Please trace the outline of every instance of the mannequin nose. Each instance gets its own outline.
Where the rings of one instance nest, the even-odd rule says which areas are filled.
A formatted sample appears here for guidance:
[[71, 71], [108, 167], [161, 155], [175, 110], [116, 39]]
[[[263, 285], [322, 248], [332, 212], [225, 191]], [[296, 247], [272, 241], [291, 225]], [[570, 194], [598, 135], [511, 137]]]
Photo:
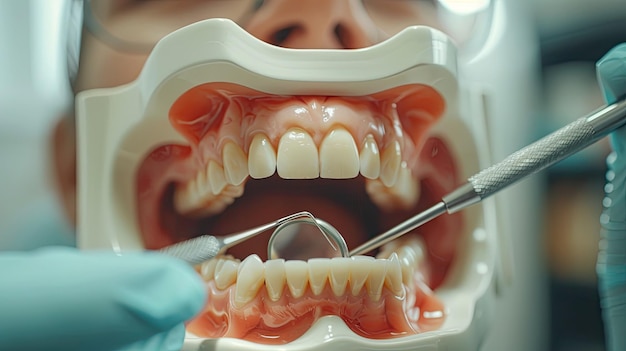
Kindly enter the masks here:
[[260, 39], [274, 45], [290, 48], [305, 49], [347, 49], [367, 47], [374, 44], [377, 31], [359, 0], [266, 0], [245, 26], [250, 33]]

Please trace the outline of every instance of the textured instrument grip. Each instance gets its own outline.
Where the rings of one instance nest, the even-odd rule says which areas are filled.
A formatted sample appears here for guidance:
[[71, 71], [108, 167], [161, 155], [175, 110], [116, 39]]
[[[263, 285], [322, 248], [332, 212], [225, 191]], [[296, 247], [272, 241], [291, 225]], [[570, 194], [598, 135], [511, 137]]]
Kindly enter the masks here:
[[199, 237], [178, 243], [159, 250], [162, 253], [181, 259], [192, 265], [196, 265], [214, 257], [218, 254], [221, 248], [221, 243], [215, 236], [205, 235]]
[[598, 138], [594, 138], [596, 131], [593, 125], [585, 118], [581, 118], [561, 129], [514, 153], [499, 163], [485, 169], [468, 179], [473, 186], [475, 193], [483, 199], [526, 176], [539, 171], [561, 160], [593, 143]]

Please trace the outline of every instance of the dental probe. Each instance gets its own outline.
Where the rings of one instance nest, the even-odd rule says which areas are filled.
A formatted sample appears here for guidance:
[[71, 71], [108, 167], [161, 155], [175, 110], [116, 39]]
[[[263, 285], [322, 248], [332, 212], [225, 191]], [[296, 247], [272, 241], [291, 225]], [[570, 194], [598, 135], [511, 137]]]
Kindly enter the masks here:
[[225, 253], [227, 249], [241, 243], [270, 229], [276, 228], [269, 239], [268, 248], [268, 252], [273, 252], [273, 245], [275, 236], [282, 231], [287, 226], [293, 223], [301, 223], [305, 221], [317, 227], [329, 243], [332, 248], [340, 252], [342, 256], [348, 257], [348, 250], [344, 240], [334, 227], [330, 226], [327, 222], [317, 219], [310, 212], [302, 211], [279, 219], [275, 221], [250, 229], [236, 233], [224, 236], [220, 236], [204, 235], [177, 243], [163, 248], [157, 251], [178, 258], [192, 265], [198, 264], [208, 260], [220, 254]]
[[526, 177], [542, 170], [568, 157], [589, 146], [616, 129], [626, 124], [626, 98], [622, 98], [618, 102], [611, 104], [573, 122], [545, 137], [513, 153], [500, 162], [485, 169], [470, 177], [466, 183], [443, 197], [439, 203], [366, 242], [350, 252], [350, 256], [363, 254], [379, 247], [409, 232], [446, 212], [452, 214], [477, 203], [512, 184]]

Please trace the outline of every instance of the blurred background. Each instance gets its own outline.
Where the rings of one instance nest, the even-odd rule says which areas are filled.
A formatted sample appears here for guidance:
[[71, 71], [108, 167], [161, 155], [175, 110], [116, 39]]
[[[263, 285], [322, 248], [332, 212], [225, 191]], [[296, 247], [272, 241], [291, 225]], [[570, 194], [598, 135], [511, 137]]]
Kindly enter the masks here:
[[[68, 28], [70, 24], [64, 0], [0, 0], [0, 165], [0, 245], [36, 207], [32, 204], [54, 200], [54, 192], [48, 160], [49, 153], [48, 136], [54, 121], [69, 108], [71, 101], [65, 52]], [[538, 300], [545, 298], [546, 319], [540, 328], [545, 329], [536, 345], [549, 350], [589, 351], [604, 350], [602, 323], [596, 285], [595, 264], [600, 230], [599, 217], [602, 208], [605, 162], [609, 144], [604, 141], [541, 174], [535, 181], [539, 198], [532, 218], [538, 222], [537, 246], [530, 247], [539, 262], [532, 280], [521, 281], [539, 286]], [[594, 63], [613, 46], [626, 40], [626, 0], [533, 0], [525, 2], [510, 0], [525, 11], [521, 18], [529, 29], [530, 39], [525, 41], [537, 78], [536, 103], [529, 107], [527, 142], [534, 140], [603, 105], [601, 93], [596, 83]], [[510, 82], [513, 90], [517, 82]]]
[[[30, 212], [42, 212], [54, 204], [55, 198], [50, 159], [49, 135], [54, 122], [69, 109], [72, 99], [68, 78], [66, 47], [69, 19], [68, 8], [65, 1], [54, 0], [50, 1], [43, 0], [27, 1], [0, 0], [0, 165], [0, 247], [7, 246], [12, 247], [13, 234], [25, 226]], [[44, 237], [32, 240], [48, 240]]]
[[[602, 322], [596, 283], [595, 265], [600, 231], [599, 217], [602, 210], [605, 164], [605, 157], [609, 153], [606, 140], [547, 170], [545, 177], [545, 212], [543, 230], [543, 243], [547, 258], [550, 311], [550, 345], [552, 350], [583, 350], [594, 351], [604, 350]], [[582, 116], [603, 104], [602, 95], [596, 83], [595, 62], [614, 46], [626, 41], [626, 2], [615, 0], [583, 1], [578, 0], [533, 0], [533, 6], [540, 56], [541, 102], [537, 108], [538, 136], [564, 125], [577, 116]]]

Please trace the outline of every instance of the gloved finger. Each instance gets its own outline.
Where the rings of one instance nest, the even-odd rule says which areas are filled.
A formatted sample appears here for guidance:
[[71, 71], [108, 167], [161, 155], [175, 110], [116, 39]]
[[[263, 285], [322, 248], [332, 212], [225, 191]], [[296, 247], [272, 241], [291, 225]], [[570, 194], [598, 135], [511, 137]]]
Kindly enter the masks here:
[[[597, 77], [606, 101], [609, 104], [615, 102], [617, 99], [626, 95], [626, 43], [617, 46], [611, 50], [599, 60], [596, 64]], [[626, 128], [621, 128], [611, 134], [611, 143], [617, 157], [623, 158], [626, 157]], [[626, 165], [626, 161], [621, 162]], [[621, 163], [615, 166], [621, 166]]]
[[[604, 320], [607, 345], [607, 350], [626, 350], [626, 335], [623, 331], [626, 324], [626, 254], [626, 189], [626, 128], [623, 127], [611, 134], [611, 140], [614, 151], [607, 160], [609, 171], [607, 175], [606, 196], [603, 202], [605, 208], [601, 220], [603, 229], [597, 266], [599, 291]], [[597, 74], [607, 103], [611, 103], [626, 95], [626, 44], [622, 44], [609, 51], [597, 64]]]
[[152, 351], [156, 350], [161, 351], [180, 351], [182, 347], [185, 335], [185, 328], [184, 324], [179, 324], [171, 330], [155, 335], [146, 340], [143, 340], [124, 347], [116, 351]]
[[141, 253], [118, 256], [110, 252], [80, 252], [74, 249], [57, 248], [26, 253], [4, 253], [0, 255], [0, 282], [0, 302], [3, 306], [0, 315], [0, 349], [17, 349], [110, 350], [117, 349], [171, 330], [197, 313], [205, 303], [206, 293], [202, 281], [193, 269], [181, 261], [158, 254]]
[[614, 103], [618, 98], [623, 97], [626, 93], [626, 42], [615, 47], [611, 50], [596, 63], [596, 68], [598, 80], [607, 103]]

